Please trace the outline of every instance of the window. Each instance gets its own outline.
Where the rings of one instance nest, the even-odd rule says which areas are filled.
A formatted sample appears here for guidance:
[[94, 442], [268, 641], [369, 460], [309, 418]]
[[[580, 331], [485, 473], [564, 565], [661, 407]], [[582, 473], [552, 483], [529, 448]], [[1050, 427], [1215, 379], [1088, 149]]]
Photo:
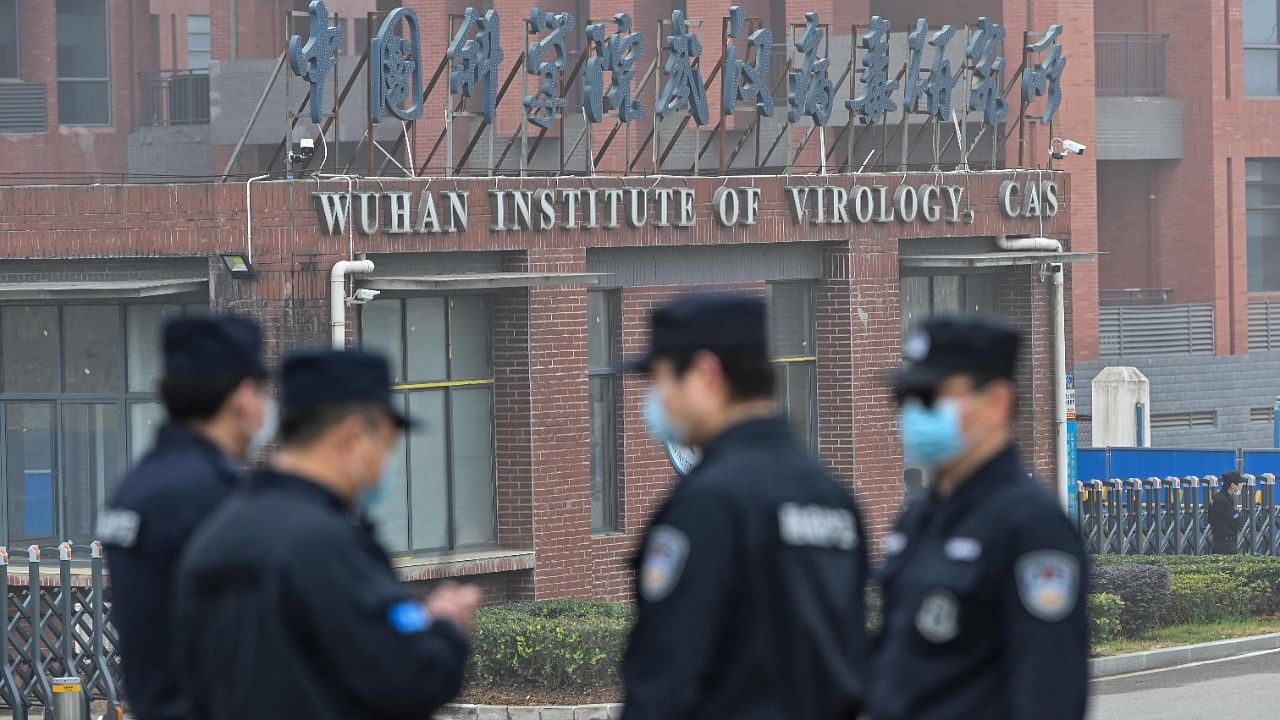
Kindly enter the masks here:
[[0, 450], [5, 509], [0, 519], [2, 541], [12, 546], [68, 540], [81, 543], [91, 540], [97, 512], [115, 488], [127, 465], [147, 451], [165, 417], [156, 390], [161, 367], [160, 326], [167, 317], [206, 309], [174, 304], [103, 304], [0, 306]]
[[0, 78], [15, 79], [19, 78], [18, 11], [18, 0], [0, 0]]
[[1280, 159], [1247, 159], [1245, 168], [1246, 180], [1247, 254], [1248, 292], [1266, 292], [1280, 290]]
[[619, 377], [615, 370], [620, 344], [620, 293], [616, 291], [587, 291], [589, 381], [590, 389], [592, 492], [592, 515], [593, 529], [597, 531], [612, 531], [620, 529], [618, 475], [618, 442], [617, 421], [619, 389]]
[[798, 438], [812, 449], [817, 450], [818, 436], [816, 392], [816, 297], [814, 284], [805, 282], [770, 283], [769, 290], [768, 315], [770, 355], [777, 370], [778, 397], [783, 411], [790, 422]]
[[367, 18], [362, 18], [358, 17], [353, 19], [354, 31], [354, 51], [357, 56], [362, 55], [365, 51], [369, 43], [369, 30]]
[[66, 125], [109, 125], [111, 121], [110, 109], [109, 50], [107, 4], [106, 0], [56, 0], [59, 123]]
[[1277, 34], [1277, 0], [1244, 0], [1244, 75], [1245, 95], [1251, 97], [1280, 97], [1280, 39]]
[[210, 24], [210, 16], [191, 15], [187, 17], [187, 41], [188, 69], [195, 71], [208, 71], [211, 63]]
[[997, 274], [968, 274], [959, 275], [905, 276], [901, 278], [901, 329], [904, 339], [913, 330], [916, 324], [935, 314], [980, 313], [995, 313], [997, 309], [999, 287]]
[[363, 347], [385, 354], [391, 362], [395, 396], [409, 414], [421, 420], [395, 455], [394, 481], [386, 497], [372, 512], [383, 544], [392, 552], [424, 552], [496, 545], [496, 499], [491, 322], [492, 308], [488, 298], [480, 294], [378, 300], [361, 308], [361, 334]]

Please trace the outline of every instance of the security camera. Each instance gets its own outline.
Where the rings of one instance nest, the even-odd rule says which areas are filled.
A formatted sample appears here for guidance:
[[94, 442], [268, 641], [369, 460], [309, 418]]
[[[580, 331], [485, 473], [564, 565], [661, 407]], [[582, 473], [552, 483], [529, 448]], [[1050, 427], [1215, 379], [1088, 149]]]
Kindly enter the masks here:
[[352, 297], [348, 299], [348, 304], [357, 305], [362, 305], [372, 301], [380, 294], [381, 291], [365, 288], [356, 289]]
[[291, 159], [295, 162], [305, 163], [315, 154], [315, 143], [314, 139], [308, 138], [303, 138], [298, 141], [298, 151], [290, 153]]
[[1086, 145], [1068, 139], [1062, 141], [1062, 147], [1064, 151], [1075, 154], [1080, 156], [1084, 155], [1087, 148]]

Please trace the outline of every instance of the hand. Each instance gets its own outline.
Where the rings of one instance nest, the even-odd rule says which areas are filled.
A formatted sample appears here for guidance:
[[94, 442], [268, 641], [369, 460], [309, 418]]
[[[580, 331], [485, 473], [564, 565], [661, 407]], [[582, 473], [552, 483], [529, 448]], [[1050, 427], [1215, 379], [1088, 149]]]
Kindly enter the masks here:
[[470, 632], [474, 613], [482, 598], [482, 592], [478, 586], [470, 584], [462, 585], [451, 582], [446, 582], [434, 590], [428, 597], [425, 603], [427, 610], [434, 619], [448, 620], [455, 623], [465, 632]]

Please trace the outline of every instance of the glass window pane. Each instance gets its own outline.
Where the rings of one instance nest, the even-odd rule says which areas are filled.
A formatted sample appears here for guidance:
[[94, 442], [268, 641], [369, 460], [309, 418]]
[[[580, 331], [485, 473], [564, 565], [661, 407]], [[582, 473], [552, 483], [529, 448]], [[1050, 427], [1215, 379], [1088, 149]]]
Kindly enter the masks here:
[[814, 364], [806, 363], [786, 363], [786, 415], [799, 441], [806, 446], [814, 447], [816, 442], [816, 399], [814, 393]]
[[361, 334], [361, 344], [364, 349], [380, 353], [387, 357], [391, 367], [392, 383], [405, 383], [402, 336], [402, 303], [398, 300], [382, 300], [363, 305], [360, 312]]
[[[378, 540], [389, 553], [405, 553], [410, 550], [409, 537], [409, 509], [407, 483], [407, 451], [406, 442], [401, 438], [388, 461], [392, 465], [388, 486], [382, 500], [370, 507], [370, 518], [376, 527]], [[397, 395], [393, 401], [402, 408], [408, 400], [402, 395]]]
[[955, 275], [948, 276], [933, 276], [932, 281], [932, 314], [937, 315], [958, 313], [962, 306], [962, 291], [961, 276]]
[[998, 275], [991, 275], [980, 274], [965, 276], [965, 304], [964, 311], [970, 313], [982, 313], [993, 314], [997, 312], [998, 302]]
[[356, 54], [359, 55], [363, 53], [367, 47], [369, 42], [369, 33], [368, 22], [366, 18], [354, 18], [353, 24], [354, 26], [354, 49]]
[[456, 389], [451, 391], [451, 439], [456, 545], [463, 546], [494, 543], [496, 535], [493, 424], [491, 390], [487, 387]]
[[110, 125], [110, 108], [109, 85], [106, 81], [58, 81], [59, 112], [59, 123], [69, 125]]
[[443, 381], [448, 379], [446, 327], [446, 299], [439, 297], [409, 299], [405, 303], [407, 343], [407, 382]]
[[769, 325], [771, 352], [772, 357], [806, 357], [815, 355], [813, 343], [814, 327], [812, 286], [806, 283], [778, 283], [770, 285], [769, 306]]
[[1246, 96], [1257, 97], [1272, 97], [1280, 95], [1280, 72], [1278, 72], [1277, 62], [1280, 57], [1280, 51], [1265, 49], [1245, 49], [1244, 54], [1244, 80]]
[[617, 528], [617, 511], [618, 497], [616, 487], [616, 470], [617, 444], [615, 391], [616, 375], [598, 375], [590, 378], [591, 416], [592, 519], [594, 530], [612, 530]]
[[613, 312], [613, 291], [588, 291], [587, 298], [589, 368], [595, 369], [610, 369], [614, 363], [614, 327], [616, 322]]
[[19, 78], [18, 14], [17, 5], [18, 0], [0, 0], [0, 78]]
[[130, 463], [137, 463], [153, 447], [157, 433], [166, 420], [166, 411], [161, 403], [151, 402], [138, 402], [130, 405], [129, 413], [130, 445]]
[[930, 283], [928, 277], [915, 276], [901, 277], [901, 315], [902, 331], [904, 338], [913, 330], [918, 323], [926, 319], [930, 313], [931, 304]]
[[63, 323], [65, 351], [64, 393], [115, 392], [123, 389], [123, 336], [119, 306], [107, 305], [103, 306], [68, 306], [63, 309]]
[[207, 36], [210, 32], [210, 20], [209, 16], [199, 15], [189, 15], [187, 18], [188, 33], [202, 33]]
[[1244, 44], [1277, 44], [1277, 0], [1244, 0]]
[[182, 307], [175, 305], [128, 305], [126, 311], [128, 370], [128, 389], [133, 392], [155, 392], [162, 370], [161, 329], [165, 321], [180, 314]]
[[59, 392], [60, 335], [58, 325], [58, 309], [54, 307], [25, 307], [11, 306], [0, 309], [0, 361], [3, 365], [3, 390], [7, 393], [21, 393]]
[[68, 404], [63, 407], [63, 463], [61, 467], [61, 484], [66, 507], [66, 524], [61, 535], [77, 543], [86, 543], [92, 539], [94, 518], [104, 499], [114, 493], [123, 472], [123, 441], [118, 407], [115, 403], [103, 404]]
[[42, 403], [6, 403], [4, 408], [5, 420], [5, 481], [8, 503], [8, 543], [21, 547], [26, 541], [55, 536], [58, 507], [54, 487], [55, 483], [53, 405]]
[[451, 362], [449, 379], [456, 380], [489, 378], [493, 376], [490, 347], [490, 305], [488, 299], [482, 296], [460, 296], [450, 299], [450, 344]]
[[58, 78], [107, 78], [109, 70], [107, 0], [56, 0], [56, 23]]
[[412, 538], [414, 549], [421, 550], [445, 549], [449, 547], [447, 439], [445, 415], [446, 390], [410, 393], [410, 414], [420, 421], [410, 435], [410, 500], [412, 512]]

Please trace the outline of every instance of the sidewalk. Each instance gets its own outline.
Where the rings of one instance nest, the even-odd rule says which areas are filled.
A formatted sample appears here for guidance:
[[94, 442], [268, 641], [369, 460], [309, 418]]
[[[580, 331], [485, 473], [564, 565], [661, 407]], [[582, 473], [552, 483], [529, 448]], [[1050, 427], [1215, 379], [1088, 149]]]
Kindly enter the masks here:
[[1280, 649], [1280, 633], [1261, 635], [1191, 645], [1172, 647], [1089, 660], [1090, 677], [1095, 679], [1176, 666], [1190, 663], [1217, 660], [1251, 652]]

